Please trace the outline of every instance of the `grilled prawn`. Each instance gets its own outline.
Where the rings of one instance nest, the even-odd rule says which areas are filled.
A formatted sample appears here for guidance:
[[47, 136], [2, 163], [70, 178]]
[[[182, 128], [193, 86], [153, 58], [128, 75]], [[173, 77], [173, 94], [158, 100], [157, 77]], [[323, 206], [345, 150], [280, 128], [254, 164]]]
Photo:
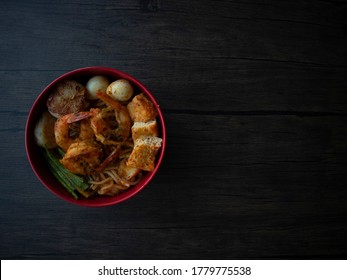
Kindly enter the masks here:
[[95, 173], [100, 164], [102, 160], [103, 153], [102, 149], [99, 144], [92, 140], [81, 141], [72, 143], [69, 147], [65, 155], [60, 161], [66, 169], [76, 174], [83, 175], [87, 175]]
[[81, 112], [79, 113], [73, 113], [65, 115], [61, 117], [55, 122], [54, 131], [55, 139], [58, 146], [65, 151], [67, 151], [70, 145], [75, 142], [83, 140], [94, 139], [94, 133], [91, 128], [89, 118], [93, 114], [90, 112]]
[[93, 115], [90, 120], [91, 126], [93, 130], [97, 140], [106, 145], [116, 145], [120, 144], [124, 142], [128, 139], [130, 135], [132, 122], [128, 111], [127, 107], [103, 93], [100, 92], [96, 95], [109, 106], [101, 109], [99, 108], [91, 109], [92, 115]]

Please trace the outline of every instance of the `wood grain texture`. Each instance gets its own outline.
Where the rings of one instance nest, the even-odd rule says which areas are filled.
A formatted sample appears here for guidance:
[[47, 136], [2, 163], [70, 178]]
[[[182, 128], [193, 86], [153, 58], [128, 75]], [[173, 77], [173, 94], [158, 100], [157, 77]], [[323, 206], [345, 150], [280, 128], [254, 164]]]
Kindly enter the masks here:
[[[345, 259], [347, 247], [347, 188], [347, 71], [346, 3], [338, 1], [196, 1], [135, 0], [127, 1], [43, 1], [39, 0], [15, 1], [3, 0], [0, 4], [0, 100], [1, 174], [0, 218], [0, 259], [303, 259]], [[157, 175], [151, 184], [134, 198], [114, 207], [95, 209], [74, 206], [60, 200], [43, 187], [33, 173], [26, 157], [24, 140], [26, 117], [33, 103], [44, 87], [58, 76], [75, 68], [94, 65], [113, 67], [135, 76], [153, 92], [164, 113], [168, 134], [166, 157]]]

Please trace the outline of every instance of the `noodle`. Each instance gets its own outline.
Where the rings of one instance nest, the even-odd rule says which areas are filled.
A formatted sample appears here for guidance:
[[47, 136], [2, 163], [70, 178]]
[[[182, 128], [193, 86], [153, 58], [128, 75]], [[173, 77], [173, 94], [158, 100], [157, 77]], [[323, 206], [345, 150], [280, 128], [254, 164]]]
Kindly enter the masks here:
[[109, 182], [113, 180], [111, 179], [113, 178], [109, 177], [101, 181], [95, 180], [89, 180], [89, 183], [93, 185], [101, 185]]
[[[140, 173], [135, 180], [131, 181], [126, 180], [120, 177], [117, 172], [117, 165], [111, 165], [107, 167], [106, 166], [105, 170], [99, 173], [95, 174], [89, 176], [89, 182], [91, 185], [91, 189], [95, 191], [100, 195], [115, 195], [121, 192], [126, 190], [130, 187], [137, 184], [142, 178], [142, 174]], [[127, 158], [129, 153], [133, 148], [129, 148], [122, 151], [123, 155], [122, 158]]]

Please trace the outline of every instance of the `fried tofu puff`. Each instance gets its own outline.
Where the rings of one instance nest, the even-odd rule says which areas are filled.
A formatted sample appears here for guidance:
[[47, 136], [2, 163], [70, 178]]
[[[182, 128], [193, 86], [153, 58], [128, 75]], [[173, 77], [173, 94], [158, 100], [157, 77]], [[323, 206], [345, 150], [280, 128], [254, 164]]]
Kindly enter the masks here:
[[130, 116], [133, 122], [147, 122], [156, 118], [157, 114], [157, 111], [153, 103], [142, 93], [140, 94], [135, 96], [132, 100], [127, 106]]
[[136, 140], [135, 143], [134, 148], [126, 164], [130, 167], [134, 167], [146, 171], [153, 171], [155, 167], [155, 158], [157, 153], [160, 148], [162, 143], [162, 139], [157, 137], [144, 137]]

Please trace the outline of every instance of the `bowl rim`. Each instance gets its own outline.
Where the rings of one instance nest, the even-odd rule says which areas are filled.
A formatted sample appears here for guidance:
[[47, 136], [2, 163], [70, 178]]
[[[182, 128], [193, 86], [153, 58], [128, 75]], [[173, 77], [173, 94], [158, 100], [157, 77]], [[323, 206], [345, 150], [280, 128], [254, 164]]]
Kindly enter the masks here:
[[[34, 101], [28, 113], [25, 128], [25, 147], [27, 158], [34, 173], [41, 183], [51, 192], [62, 199], [78, 206], [95, 207], [103, 207], [116, 205], [133, 197], [148, 185], [155, 175], [161, 166], [166, 148], [166, 128], [163, 114], [159, 105], [154, 97], [144, 84], [129, 74], [114, 68], [102, 66], [89, 66], [87, 67], [77, 68], [67, 72], [53, 79], [38, 95]], [[91, 76], [98, 74], [90, 74], [93, 72], [101, 72], [97, 75], [113, 76], [121, 78], [128, 79], [136, 88], [140, 89], [140, 92], [144, 92], [150, 99], [156, 107], [158, 113], [160, 132], [161, 130], [162, 145], [156, 159], [156, 164], [154, 170], [146, 173], [146, 176], [140, 181], [140, 185], [131, 186], [132, 188], [114, 197], [103, 197], [92, 199], [75, 199], [58, 191], [55, 187], [49, 185], [46, 181], [44, 177], [39, 171], [38, 167], [34, 163], [33, 156], [30, 146], [34, 142], [33, 135], [33, 130], [30, 129], [35, 126], [33, 119], [39, 103], [42, 103], [44, 98], [48, 99], [48, 93], [59, 81], [76, 76], [81, 76], [88, 75], [88, 71]]]

